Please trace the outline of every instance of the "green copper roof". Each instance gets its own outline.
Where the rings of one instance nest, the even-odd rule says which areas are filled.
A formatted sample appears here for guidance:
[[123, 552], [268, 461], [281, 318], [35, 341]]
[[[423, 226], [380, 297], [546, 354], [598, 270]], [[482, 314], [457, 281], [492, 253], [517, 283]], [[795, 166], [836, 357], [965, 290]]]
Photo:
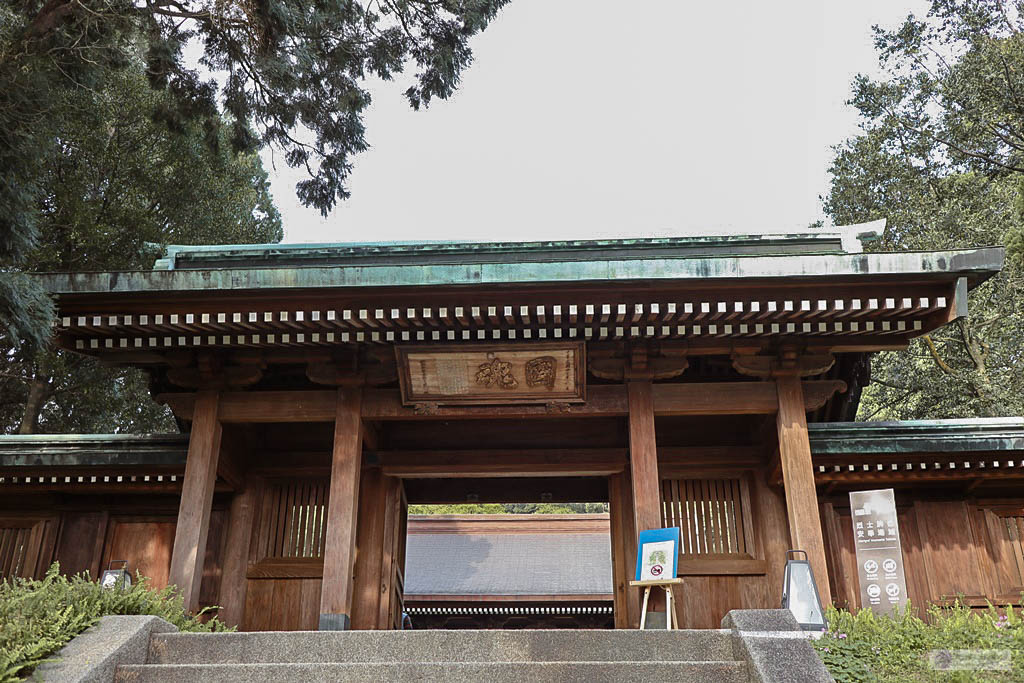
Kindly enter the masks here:
[[[416, 287], [548, 284], [609, 281], [686, 282], [747, 279], [820, 281], [843, 278], [862, 281], [889, 276], [915, 280], [953, 281], [964, 276], [972, 286], [1000, 271], [1005, 253], [1001, 247], [932, 252], [878, 253], [812, 253], [725, 255], [666, 254], [627, 247], [587, 253], [587, 258], [558, 258], [551, 252], [506, 251], [501, 253], [486, 251], [463, 254], [445, 263], [403, 262], [392, 250], [371, 259], [361, 250], [363, 261], [350, 262], [341, 257], [337, 262], [314, 265], [281, 265], [271, 251], [282, 248], [278, 245], [267, 249], [256, 266], [252, 260], [227, 267], [97, 273], [58, 273], [41, 275], [45, 287], [55, 294], [150, 292], [154, 293], [226, 290], [274, 290], [411, 286]], [[544, 254], [544, 258], [530, 259], [527, 254]]]
[[817, 455], [846, 454], [944, 453], [958, 453], [1016, 451], [1024, 450], [1024, 417], [1008, 417], [887, 422], [812, 423], [808, 425], [812, 452]]
[[40, 434], [36, 435], [0, 435], [0, 468], [61, 466], [66, 467], [96, 466], [103, 467], [141, 465], [151, 466], [156, 465], [171, 466], [184, 465], [188, 447], [189, 434], [164, 434], [142, 435], [107, 434], [90, 435], [72, 434]]
[[[922, 421], [813, 423], [808, 425], [812, 454], [817, 456], [834, 455], [904, 454], [923, 453], [965, 454], [1024, 451], [1024, 417], [932, 420]], [[188, 434], [157, 434], [148, 435], [0, 435], [0, 467], [152, 465], [183, 465], [188, 447]]]
[[690, 236], [649, 238], [516, 242], [453, 242], [447, 241], [347, 243], [168, 246], [165, 257], [156, 262], [154, 270], [173, 270], [223, 268], [291, 267], [368, 264], [432, 265], [489, 262], [508, 263], [547, 261], [589, 261], [610, 259], [691, 258], [699, 257], [804, 254], [845, 254], [843, 234], [822, 231], [813, 233], [766, 235]]

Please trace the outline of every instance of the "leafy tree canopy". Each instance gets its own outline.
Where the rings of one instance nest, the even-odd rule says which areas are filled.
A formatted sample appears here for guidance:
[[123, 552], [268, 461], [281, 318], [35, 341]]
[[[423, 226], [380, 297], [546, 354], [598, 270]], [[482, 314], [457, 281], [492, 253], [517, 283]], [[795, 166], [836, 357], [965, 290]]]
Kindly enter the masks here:
[[[198, 125], [207, 144], [248, 152], [269, 144], [283, 150], [287, 164], [308, 169], [309, 177], [296, 187], [301, 201], [326, 213], [348, 194], [345, 184], [354, 155], [366, 148], [362, 116], [371, 99], [364, 85], [368, 77], [391, 79], [408, 64], [415, 64], [415, 80], [405, 93], [413, 108], [450, 96], [473, 57], [467, 41], [486, 27], [507, 0], [388, 0], [313, 2], [278, 0], [223, 2], [202, 0], [7, 0], [0, 7], [0, 299], [0, 327], [8, 335], [40, 342], [45, 338], [51, 313], [43, 294], [13, 272], [40, 237], [46, 165], [60, 146], [67, 112], [61, 105], [70, 91], [104, 92], [111, 77], [142, 53], [149, 85], [165, 94], [154, 115], [167, 130], [181, 134]], [[186, 49], [200, 53], [199, 69], [188, 63]]]
[[[201, 122], [191, 122], [179, 133], [153, 122], [150, 113], [164, 104], [169, 95], [150, 89], [140, 65], [111, 74], [103, 91], [65, 90], [51, 105], [62, 110], [64, 124], [56, 144], [38, 159], [39, 202], [36, 210], [40, 237], [38, 246], [23, 257], [22, 267], [33, 270], [81, 270], [150, 268], [162, 244], [276, 242], [282, 238], [281, 220], [270, 196], [268, 180], [257, 154], [234, 154], [228, 141], [228, 125], [216, 121], [214, 129]], [[146, 377], [140, 372], [106, 367], [82, 356], [18, 345], [13, 337], [0, 335], [0, 348], [5, 360], [0, 369], [0, 431], [137, 432], [174, 430], [174, 424], [166, 411], [148, 398]]]
[[837, 225], [886, 218], [888, 229], [876, 249], [950, 249], [998, 244], [1008, 244], [1008, 259], [1003, 273], [973, 291], [969, 302], [970, 320], [960, 320], [914, 342], [907, 352], [879, 354], [874, 360], [872, 382], [861, 403], [861, 418], [896, 419], [1013, 415], [1024, 414], [1024, 299], [1024, 111], [1024, 2], [934, 0], [927, 18], [909, 17], [897, 30], [874, 29], [884, 77], [878, 81], [862, 76], [855, 79], [851, 103], [860, 112], [862, 132], [838, 147], [824, 209]]

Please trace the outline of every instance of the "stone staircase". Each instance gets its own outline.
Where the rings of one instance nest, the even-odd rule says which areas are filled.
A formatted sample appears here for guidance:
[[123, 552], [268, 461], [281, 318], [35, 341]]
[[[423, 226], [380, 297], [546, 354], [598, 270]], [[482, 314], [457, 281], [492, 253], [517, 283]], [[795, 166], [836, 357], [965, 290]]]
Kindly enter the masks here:
[[538, 683], [579, 681], [640, 682], [699, 681], [703, 683], [749, 683], [753, 677], [732, 630], [633, 631], [621, 630], [562, 630], [472, 631], [438, 631], [264, 632], [203, 634], [183, 633], [152, 633], [146, 663], [117, 666], [115, 680], [124, 683], [184, 683], [195, 682], [256, 683], [284, 681], [429, 681], [491, 683], [521, 682]]

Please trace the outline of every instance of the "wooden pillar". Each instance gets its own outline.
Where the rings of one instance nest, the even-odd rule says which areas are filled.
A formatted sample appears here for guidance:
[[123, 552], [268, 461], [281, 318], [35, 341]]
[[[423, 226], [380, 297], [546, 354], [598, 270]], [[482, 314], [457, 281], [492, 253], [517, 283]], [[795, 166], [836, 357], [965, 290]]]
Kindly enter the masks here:
[[[635, 553], [637, 534], [642, 531], [661, 528], [663, 524], [660, 478], [658, 471], [652, 384], [650, 379], [634, 379], [627, 382], [630, 458], [630, 474], [634, 527], [633, 544], [634, 552], [629, 561], [635, 570]], [[662, 591], [658, 591], [652, 597], [650, 608], [652, 612], [665, 614], [665, 599]], [[655, 616], [652, 622], [657, 628], [660, 624], [660, 617]], [[638, 589], [635, 598], [639, 599]]]
[[778, 400], [777, 422], [780, 462], [782, 472], [792, 548], [806, 551], [824, 606], [831, 604], [831, 596], [819, 510], [807, 428], [803, 389], [800, 377], [795, 374], [781, 374], [776, 377]]
[[362, 471], [359, 498], [358, 528], [356, 537], [357, 553], [354, 567], [355, 577], [352, 611], [352, 630], [378, 629], [378, 616], [382, 594], [380, 578], [384, 542], [387, 499], [384, 487], [384, 478], [379, 467]]
[[609, 510], [613, 573], [613, 596], [615, 628], [620, 629], [638, 628], [640, 619], [639, 608], [639, 589], [630, 586], [628, 582], [635, 577], [636, 539], [633, 514], [632, 491], [628, 473], [611, 475], [608, 479], [609, 493]]
[[217, 391], [204, 390], [197, 393], [194, 406], [192, 423], [168, 582], [177, 586], [183, 600], [185, 609], [189, 611], [197, 610], [204, 563], [210, 516], [218, 463], [222, 430], [218, 417], [219, 395]]
[[231, 503], [224, 555], [219, 601], [221, 609], [218, 615], [219, 619], [230, 626], [240, 626], [244, 616], [248, 582], [247, 575], [253, 526], [263, 484], [261, 477], [250, 475], [245, 477], [243, 490], [236, 493]]
[[328, 506], [319, 625], [319, 630], [348, 630], [351, 624], [354, 584], [354, 568], [356, 556], [356, 527], [360, 479], [362, 434], [361, 425], [362, 386], [345, 386], [338, 389]]
[[652, 386], [650, 380], [633, 380], [627, 382], [629, 418], [630, 469], [634, 507], [634, 523], [636, 532], [662, 527], [660, 479], [659, 479], [656, 448]]
[[385, 495], [384, 533], [378, 581], [380, 597], [376, 627], [380, 629], [392, 629], [394, 624], [394, 612], [397, 607], [395, 600], [395, 573], [399, 544], [398, 536], [403, 525], [400, 522], [400, 517], [403, 513], [402, 506], [402, 485], [400, 479], [384, 476], [383, 481], [383, 491]]

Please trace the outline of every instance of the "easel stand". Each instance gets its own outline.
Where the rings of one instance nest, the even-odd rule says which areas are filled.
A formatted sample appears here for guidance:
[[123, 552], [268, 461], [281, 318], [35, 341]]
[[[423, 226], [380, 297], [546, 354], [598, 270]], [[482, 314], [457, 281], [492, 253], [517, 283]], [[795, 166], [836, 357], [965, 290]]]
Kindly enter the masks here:
[[664, 589], [666, 593], [666, 622], [668, 630], [679, 629], [678, 620], [673, 607], [674, 596], [673, 587], [682, 583], [683, 579], [679, 578], [671, 578], [673, 579], [637, 581], [630, 581], [630, 586], [641, 586], [645, 588], [644, 593], [640, 625], [640, 630], [645, 630], [647, 610], [650, 594], [652, 587], [660, 587]]

